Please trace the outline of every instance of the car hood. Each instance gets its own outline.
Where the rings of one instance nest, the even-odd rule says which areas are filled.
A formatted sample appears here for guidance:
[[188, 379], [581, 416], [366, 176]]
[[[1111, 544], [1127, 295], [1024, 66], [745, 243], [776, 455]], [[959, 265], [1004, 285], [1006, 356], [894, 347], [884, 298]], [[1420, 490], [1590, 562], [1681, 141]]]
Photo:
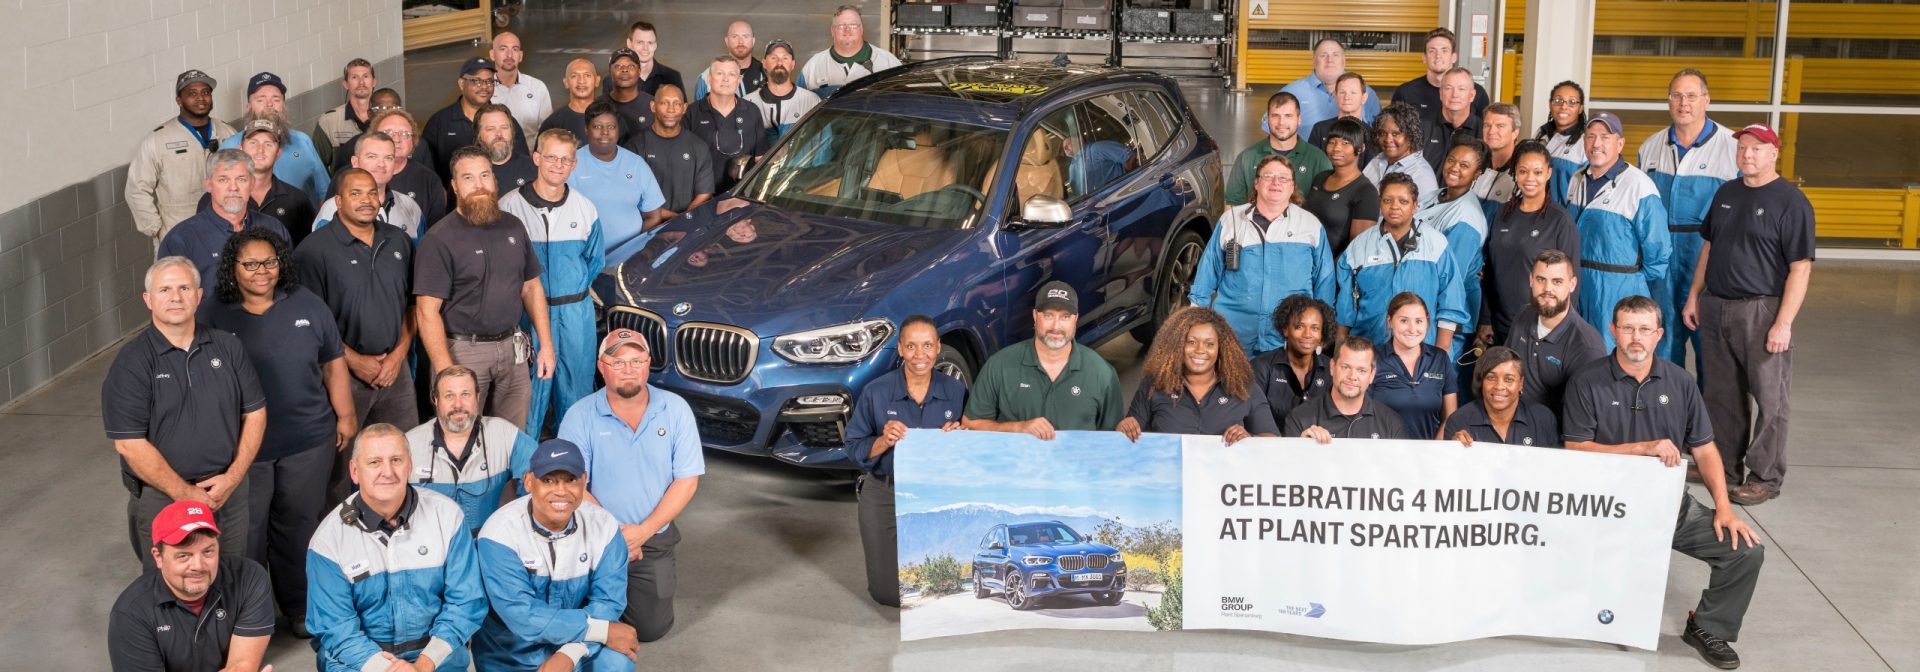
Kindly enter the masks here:
[[1031, 555], [1042, 555], [1052, 557], [1081, 554], [1112, 554], [1117, 552], [1115, 548], [1107, 545], [1092, 542], [1064, 543], [1052, 543], [1026, 544], [1015, 547]]
[[619, 271], [626, 290], [604, 299], [613, 304], [632, 304], [672, 319], [710, 321], [744, 327], [763, 337], [857, 320], [880, 298], [901, 288], [967, 239], [969, 232], [926, 229], [794, 212], [739, 199], [727, 199], [670, 223], [622, 262]]

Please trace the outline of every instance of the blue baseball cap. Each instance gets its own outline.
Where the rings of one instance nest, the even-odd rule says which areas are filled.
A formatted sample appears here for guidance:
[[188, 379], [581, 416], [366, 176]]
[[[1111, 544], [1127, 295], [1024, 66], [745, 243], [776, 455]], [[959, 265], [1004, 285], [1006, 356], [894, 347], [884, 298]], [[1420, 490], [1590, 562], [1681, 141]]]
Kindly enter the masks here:
[[278, 76], [270, 72], [262, 72], [253, 76], [249, 81], [246, 94], [250, 96], [260, 88], [264, 86], [273, 86], [281, 91], [283, 96], [287, 94], [288, 90], [286, 86]]
[[542, 477], [557, 471], [563, 471], [577, 478], [583, 477], [586, 472], [584, 455], [577, 445], [570, 441], [562, 439], [550, 439], [539, 444], [531, 458], [529, 472], [536, 477]]

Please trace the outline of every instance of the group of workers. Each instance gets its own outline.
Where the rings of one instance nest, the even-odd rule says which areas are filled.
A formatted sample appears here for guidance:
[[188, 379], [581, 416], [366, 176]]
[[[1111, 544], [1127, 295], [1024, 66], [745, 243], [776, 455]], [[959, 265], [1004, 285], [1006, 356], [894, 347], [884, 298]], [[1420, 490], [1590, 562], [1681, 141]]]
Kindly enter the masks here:
[[[900, 62], [865, 39], [859, 10], [845, 6], [832, 15], [830, 47], [798, 66], [792, 44], [776, 38], [756, 57], [752, 26], [736, 20], [690, 96], [679, 73], [656, 60], [659, 31], [636, 21], [602, 73], [585, 58], [567, 64], [562, 105], [523, 66], [520, 38], [501, 32], [489, 55], [461, 65], [456, 102], [419, 121], [359, 58], [342, 71], [347, 100], [304, 134], [286, 118], [286, 85], [270, 72], [252, 77], [238, 130], [212, 117], [213, 78], [193, 69], [176, 78], [178, 113], [137, 148], [127, 186], [136, 225], [156, 239], [158, 258], [144, 279], [152, 326], [121, 349], [102, 388], [106, 430], [122, 459], [131, 545], [147, 570], [114, 605], [109, 646], [115, 669], [257, 669], [277, 620], [314, 643], [322, 670], [632, 669], [638, 646], [671, 630], [678, 523], [705, 469], [693, 413], [679, 395], [647, 385], [652, 353], [639, 333], [618, 328], [597, 341], [588, 287], [614, 249], [644, 242], [659, 226], [727, 189], [744, 165], [839, 85]], [[1624, 127], [1613, 113], [1588, 113], [1579, 84], [1559, 84], [1536, 140], [1521, 140], [1518, 108], [1494, 101], [1455, 62], [1453, 33], [1428, 34], [1425, 76], [1402, 85], [1385, 108], [1333, 39], [1316, 45], [1314, 72], [1267, 101], [1263, 139], [1240, 154], [1226, 177], [1230, 204], [1206, 246], [1185, 308], [1172, 314], [1149, 345], [1142, 381], [1127, 403], [1112, 366], [1077, 340], [1078, 296], [1069, 284], [1049, 282], [1033, 298], [1034, 337], [991, 355], [969, 387], [935, 370], [942, 346], [934, 320], [915, 315], [898, 329], [900, 367], [861, 389], [845, 435], [859, 468], [859, 520], [872, 598], [898, 606], [891, 451], [912, 428], [1020, 432], [1045, 440], [1075, 430], [1345, 439], [1443, 438], [1654, 456], [1673, 467], [1689, 452], [1714, 505], [1684, 498], [1673, 547], [1714, 564], [1714, 579], [1683, 634], [1711, 663], [1728, 667], [1762, 554], [1730, 506], [1775, 498], [1783, 481], [1792, 322], [1805, 295], [1813, 255], [1812, 208], [1777, 170], [1780, 138], [1763, 124], [1732, 130], [1709, 120], [1706, 75], [1685, 69], [1669, 85], [1673, 124], [1641, 145], [1638, 168], [1623, 160]]]

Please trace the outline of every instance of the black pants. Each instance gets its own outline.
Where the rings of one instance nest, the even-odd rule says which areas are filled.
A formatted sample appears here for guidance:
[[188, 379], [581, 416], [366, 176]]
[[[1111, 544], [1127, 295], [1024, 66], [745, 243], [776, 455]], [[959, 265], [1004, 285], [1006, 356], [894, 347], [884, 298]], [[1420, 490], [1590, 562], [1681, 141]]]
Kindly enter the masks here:
[[1703, 629], [1729, 642], [1737, 641], [1744, 617], [1755, 591], [1764, 559], [1764, 547], [1742, 544], [1739, 550], [1732, 549], [1731, 540], [1716, 540], [1713, 525], [1714, 509], [1698, 502], [1690, 495], [1683, 495], [1681, 516], [1674, 534], [1672, 548], [1690, 557], [1706, 562], [1711, 568], [1710, 584], [1703, 592], [1695, 611], [1695, 621]]
[[274, 595], [282, 613], [293, 619], [305, 618], [307, 599], [305, 568], [308, 545], [326, 508], [329, 477], [337, 452], [331, 444], [315, 447], [271, 461], [254, 461], [247, 477], [250, 489], [247, 557], [269, 568]]
[[1713, 375], [1706, 379], [1704, 396], [1729, 487], [1755, 481], [1774, 489], [1781, 487], [1787, 467], [1786, 456], [1792, 373], [1791, 350], [1775, 354], [1766, 351], [1766, 339], [1778, 312], [1780, 299], [1772, 296], [1727, 301], [1704, 293], [1700, 299], [1701, 366]]
[[900, 598], [895, 499], [894, 487], [880, 478], [862, 474], [857, 485], [858, 513], [859, 529], [864, 553], [868, 592], [874, 601], [885, 606], [900, 607]]
[[[152, 571], [156, 568], [150, 550], [153, 546], [152, 535], [152, 524], [154, 517], [174, 500], [160, 490], [136, 482], [129, 484], [128, 520], [131, 545], [142, 565], [143, 572]], [[248, 540], [250, 488], [250, 479], [243, 479], [224, 505], [215, 511], [215, 524], [220, 530], [221, 554], [226, 555], [243, 556]]]
[[680, 524], [676, 522], [644, 543], [642, 548], [643, 558], [629, 564], [627, 593], [628, 601], [621, 620], [636, 629], [638, 641], [653, 642], [665, 636], [674, 623], [673, 601], [676, 591], [677, 575], [675, 549], [681, 537]]

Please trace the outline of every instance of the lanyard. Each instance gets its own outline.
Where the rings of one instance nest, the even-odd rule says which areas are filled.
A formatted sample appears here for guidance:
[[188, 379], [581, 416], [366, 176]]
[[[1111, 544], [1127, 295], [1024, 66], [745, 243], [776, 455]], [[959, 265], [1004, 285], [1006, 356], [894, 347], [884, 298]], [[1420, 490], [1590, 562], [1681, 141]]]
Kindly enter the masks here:
[[[485, 423], [483, 419], [476, 419], [472, 437], [469, 442], [469, 449], [476, 451], [481, 462], [481, 473], [489, 477], [492, 476], [486, 441]], [[488, 486], [487, 480], [477, 481], [481, 489], [476, 492], [468, 492], [460, 480], [462, 470], [456, 465], [452, 483], [457, 494], [476, 497], [486, 494]], [[446, 442], [443, 434], [435, 445], [436, 451], [446, 451], [448, 465], [454, 466], [454, 460], [450, 449], [446, 447]], [[471, 460], [476, 456], [470, 452], [466, 459]], [[435, 463], [436, 472], [439, 461], [436, 458]]]
[[178, 118], [183, 127], [190, 131], [196, 139], [201, 145], [203, 150], [211, 150], [214, 146], [214, 141], [211, 136], [212, 130], [212, 124], [210, 119], [208, 123], [205, 131], [188, 123], [184, 118]]

